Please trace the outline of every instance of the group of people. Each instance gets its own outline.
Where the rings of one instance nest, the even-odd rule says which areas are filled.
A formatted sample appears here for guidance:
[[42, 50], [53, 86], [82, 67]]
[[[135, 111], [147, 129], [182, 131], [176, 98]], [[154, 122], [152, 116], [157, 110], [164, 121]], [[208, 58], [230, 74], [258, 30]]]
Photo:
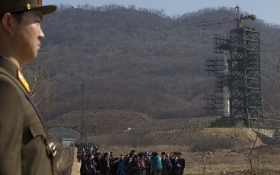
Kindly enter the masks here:
[[79, 143], [75, 143], [75, 147], [77, 148], [77, 158], [79, 162], [84, 159], [85, 154], [91, 153], [92, 154], [96, 153], [97, 151], [98, 153], [98, 146], [91, 142], [86, 143], [80, 142]]
[[129, 154], [125, 155], [119, 155], [116, 158], [112, 152], [106, 152], [102, 154], [100, 152], [85, 154], [81, 162], [80, 175], [183, 175], [185, 166], [185, 160], [181, 156], [181, 152], [174, 152], [170, 154], [163, 152], [162, 151], [160, 155], [156, 152], [152, 152], [150, 155], [149, 152], [141, 152], [137, 153], [133, 149]]

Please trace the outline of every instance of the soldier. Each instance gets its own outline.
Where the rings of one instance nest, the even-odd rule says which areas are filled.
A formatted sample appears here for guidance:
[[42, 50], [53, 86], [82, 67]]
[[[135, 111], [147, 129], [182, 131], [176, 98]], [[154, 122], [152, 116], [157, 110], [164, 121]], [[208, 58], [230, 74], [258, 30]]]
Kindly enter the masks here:
[[53, 5], [45, 6], [42, 5], [42, 0], [0, 0], [0, 88], [0, 174], [15, 175], [52, 175], [53, 173], [51, 162], [53, 155], [53, 150], [49, 148], [46, 139], [46, 135], [41, 118], [32, 101], [29, 96], [30, 91], [28, 85], [21, 72], [24, 64], [32, 60], [36, 57], [41, 46], [39, 41], [45, 37], [41, 27], [42, 16], [54, 12], [57, 7]]

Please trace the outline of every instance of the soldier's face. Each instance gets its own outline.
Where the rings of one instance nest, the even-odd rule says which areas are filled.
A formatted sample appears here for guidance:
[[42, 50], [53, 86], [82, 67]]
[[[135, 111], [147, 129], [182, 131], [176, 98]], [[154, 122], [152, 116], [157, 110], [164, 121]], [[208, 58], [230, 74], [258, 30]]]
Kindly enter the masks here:
[[42, 16], [40, 11], [28, 11], [27, 13], [26, 11], [21, 22], [15, 22], [15, 27], [13, 28], [14, 32], [13, 33], [13, 37], [17, 53], [17, 55], [22, 62], [27, 62], [35, 58], [36, 57], [41, 46], [41, 44], [40, 40], [44, 38], [44, 34], [41, 28], [41, 26]]

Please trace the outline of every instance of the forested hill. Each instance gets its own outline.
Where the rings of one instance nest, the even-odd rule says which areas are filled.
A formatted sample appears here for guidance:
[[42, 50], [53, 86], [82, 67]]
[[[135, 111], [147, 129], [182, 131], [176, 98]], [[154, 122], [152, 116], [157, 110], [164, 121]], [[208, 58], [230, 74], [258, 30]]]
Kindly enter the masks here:
[[[213, 56], [213, 34], [217, 33], [226, 35], [229, 30], [235, 28], [236, 22], [202, 28], [193, 27], [196, 23], [226, 18], [230, 15], [234, 15], [234, 9], [222, 7], [217, 9], [210, 8], [174, 17], [169, 17], [162, 11], [143, 9], [137, 9], [133, 6], [127, 8], [115, 5], [111, 5], [100, 7], [94, 7], [86, 5], [76, 8], [66, 5], [61, 5], [58, 11], [50, 15], [44, 16], [43, 29], [46, 37], [43, 42], [43, 46], [37, 59], [26, 67], [27, 71], [30, 67], [33, 71], [40, 62], [38, 69], [42, 68], [48, 71], [49, 77], [42, 88], [45, 96], [55, 89], [55, 98], [49, 98], [51, 107], [47, 115], [51, 118], [56, 117], [68, 112], [81, 109], [81, 85], [84, 79], [84, 99], [85, 109], [120, 109], [144, 113], [154, 118], [176, 118], [205, 116], [206, 112], [203, 109], [205, 94], [213, 92], [213, 78], [208, 76], [205, 70], [205, 60]], [[262, 45], [265, 49], [264, 56], [266, 60], [269, 53], [272, 58], [278, 56], [279, 36], [279, 27], [258, 20], [253, 22], [245, 20], [244, 25], [256, 26], [262, 33]]]

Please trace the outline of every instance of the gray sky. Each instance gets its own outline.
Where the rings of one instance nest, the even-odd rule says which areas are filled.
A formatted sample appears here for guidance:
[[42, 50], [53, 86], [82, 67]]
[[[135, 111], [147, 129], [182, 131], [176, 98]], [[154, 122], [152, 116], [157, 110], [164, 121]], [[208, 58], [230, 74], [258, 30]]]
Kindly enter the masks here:
[[280, 0], [43, 0], [43, 5], [52, 4], [69, 4], [75, 6], [78, 4], [83, 4], [87, 3], [95, 6], [99, 6], [111, 4], [115, 4], [122, 5], [126, 7], [130, 5], [134, 5], [138, 8], [142, 7], [150, 9], [151, 8], [160, 10], [163, 9], [167, 15], [171, 16], [176, 15], [181, 15], [190, 12], [196, 11], [207, 7], [211, 7], [216, 8], [222, 6], [235, 8], [237, 4], [242, 9], [251, 14], [256, 14], [258, 18], [263, 20], [268, 23], [279, 24], [280, 26], [280, 9], [279, 11], [280, 4]]

